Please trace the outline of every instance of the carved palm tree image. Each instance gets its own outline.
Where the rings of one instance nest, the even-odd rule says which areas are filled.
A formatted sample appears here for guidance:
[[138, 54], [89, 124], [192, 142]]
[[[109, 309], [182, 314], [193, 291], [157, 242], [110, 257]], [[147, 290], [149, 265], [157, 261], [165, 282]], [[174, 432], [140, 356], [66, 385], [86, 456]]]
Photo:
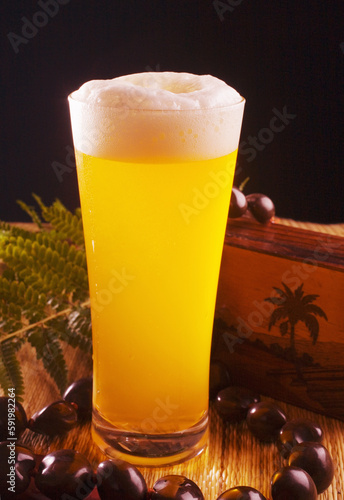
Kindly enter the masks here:
[[282, 283], [284, 290], [274, 287], [277, 295], [273, 297], [269, 297], [264, 300], [273, 304], [275, 307], [271, 314], [269, 324], [269, 330], [280, 321], [279, 328], [281, 335], [285, 336], [289, 334], [290, 338], [290, 345], [291, 355], [294, 362], [299, 381], [303, 379], [301, 368], [297, 355], [295, 343], [295, 327], [298, 322], [303, 322], [309, 331], [313, 345], [317, 342], [319, 331], [319, 323], [316, 315], [327, 320], [325, 312], [318, 306], [312, 303], [320, 296], [315, 294], [305, 295], [303, 289], [303, 283], [293, 292], [283, 281]]

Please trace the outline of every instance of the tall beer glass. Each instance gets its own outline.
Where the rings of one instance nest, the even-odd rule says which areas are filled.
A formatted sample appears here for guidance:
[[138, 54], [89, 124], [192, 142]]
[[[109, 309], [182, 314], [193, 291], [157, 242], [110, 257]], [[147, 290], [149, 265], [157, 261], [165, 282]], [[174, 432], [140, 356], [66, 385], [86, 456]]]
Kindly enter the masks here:
[[89, 82], [70, 95], [69, 99], [87, 256], [92, 319], [94, 370], [92, 437], [104, 453], [139, 465], [158, 466], [180, 462], [200, 453], [207, 441], [208, 411], [208, 381], [213, 318], [221, 257], [245, 99], [215, 77], [173, 73], [143, 73], [111, 80]]

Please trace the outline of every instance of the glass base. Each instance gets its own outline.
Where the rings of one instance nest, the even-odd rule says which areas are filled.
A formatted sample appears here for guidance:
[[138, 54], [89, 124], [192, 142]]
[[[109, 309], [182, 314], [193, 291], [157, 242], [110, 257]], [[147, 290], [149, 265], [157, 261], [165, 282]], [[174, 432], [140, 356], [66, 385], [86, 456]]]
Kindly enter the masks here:
[[200, 454], [206, 448], [208, 437], [208, 413], [197, 424], [186, 430], [174, 433], [164, 434], [147, 434], [120, 430], [108, 422], [95, 410], [93, 410], [92, 435], [94, 441], [104, 454], [111, 458], [120, 459], [138, 466], [151, 467], [157, 467], [171, 465], [183, 462], [192, 458]]

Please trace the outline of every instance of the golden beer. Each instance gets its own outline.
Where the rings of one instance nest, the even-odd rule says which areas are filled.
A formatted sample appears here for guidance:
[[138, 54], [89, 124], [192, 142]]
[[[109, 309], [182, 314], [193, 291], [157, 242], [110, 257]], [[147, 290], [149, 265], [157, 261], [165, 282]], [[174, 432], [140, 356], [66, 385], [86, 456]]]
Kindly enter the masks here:
[[[172, 132], [176, 136], [171, 139], [171, 122], [156, 111], [154, 118], [150, 116], [145, 130], [144, 111], [135, 117], [136, 110], [118, 114], [117, 121], [129, 134], [128, 117], [135, 137], [125, 159], [125, 149], [107, 116], [104, 122], [120, 144], [111, 155], [88, 154], [101, 138], [101, 131], [83, 137], [84, 151], [77, 146], [83, 142], [76, 140], [77, 170], [85, 237], [91, 304], [94, 359], [93, 428], [94, 440], [106, 454], [143, 465], [161, 465], [180, 461], [197, 454], [205, 447], [207, 432], [208, 388], [211, 335], [219, 271], [237, 150], [243, 105], [241, 100], [234, 143], [223, 156], [201, 158], [193, 146], [191, 155], [181, 154], [186, 141], [197, 143], [194, 115], [198, 118], [207, 113], [201, 110], [189, 111], [193, 121]], [[224, 123], [226, 112], [222, 110], [218, 123], [212, 122], [213, 132]], [[138, 135], [146, 135], [149, 128], [153, 130], [144, 143], [137, 140]], [[181, 145], [177, 150], [175, 144], [171, 147], [173, 140]]]

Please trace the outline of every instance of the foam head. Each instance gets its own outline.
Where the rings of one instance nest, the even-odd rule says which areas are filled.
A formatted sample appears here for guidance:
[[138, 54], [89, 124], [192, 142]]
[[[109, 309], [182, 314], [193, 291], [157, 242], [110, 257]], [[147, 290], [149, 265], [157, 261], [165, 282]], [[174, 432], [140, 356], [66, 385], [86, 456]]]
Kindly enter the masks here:
[[153, 161], [194, 160], [216, 158], [230, 153], [238, 147], [242, 119], [245, 100], [231, 87], [221, 80], [209, 75], [195, 75], [187, 73], [161, 72], [145, 72], [120, 77], [109, 80], [95, 80], [87, 82], [69, 96], [74, 145], [77, 150], [90, 155], [110, 159], [129, 161]]

